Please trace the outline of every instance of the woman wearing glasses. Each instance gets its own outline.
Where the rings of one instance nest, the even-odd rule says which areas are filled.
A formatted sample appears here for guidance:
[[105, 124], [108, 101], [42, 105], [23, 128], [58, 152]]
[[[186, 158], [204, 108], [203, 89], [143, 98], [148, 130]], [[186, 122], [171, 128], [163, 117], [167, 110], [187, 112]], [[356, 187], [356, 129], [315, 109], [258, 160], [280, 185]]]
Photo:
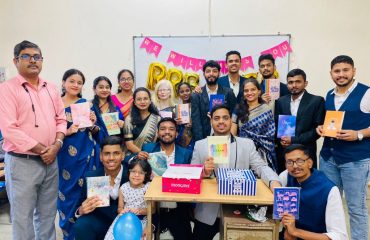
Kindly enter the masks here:
[[130, 70], [126, 69], [122, 69], [118, 74], [118, 83], [119, 85], [118, 89], [118, 93], [114, 95], [112, 95], [112, 100], [115, 105], [120, 109], [125, 119], [130, 113], [130, 112], [133, 102], [133, 94], [134, 80], [134, 76], [133, 74]]
[[174, 117], [175, 100], [173, 99], [175, 98], [174, 94], [174, 90], [169, 80], [161, 80], [156, 84], [153, 96], [153, 102], [159, 111], [159, 115], [160, 114], [162, 118], [167, 117]]

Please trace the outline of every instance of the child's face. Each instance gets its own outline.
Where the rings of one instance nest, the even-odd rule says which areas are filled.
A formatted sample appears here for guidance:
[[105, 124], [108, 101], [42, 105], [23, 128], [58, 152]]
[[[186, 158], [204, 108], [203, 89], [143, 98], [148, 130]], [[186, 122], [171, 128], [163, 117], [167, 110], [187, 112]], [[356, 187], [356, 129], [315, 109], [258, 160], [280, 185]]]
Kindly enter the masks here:
[[145, 177], [145, 173], [139, 164], [136, 164], [134, 168], [130, 169], [129, 180], [131, 184], [132, 187], [140, 187], [144, 182]]

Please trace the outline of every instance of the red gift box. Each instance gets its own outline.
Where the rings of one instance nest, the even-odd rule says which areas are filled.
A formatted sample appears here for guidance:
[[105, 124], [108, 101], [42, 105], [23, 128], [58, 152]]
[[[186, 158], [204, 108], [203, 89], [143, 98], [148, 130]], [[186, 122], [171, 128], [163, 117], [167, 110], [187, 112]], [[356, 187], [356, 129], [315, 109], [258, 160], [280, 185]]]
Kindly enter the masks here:
[[195, 164], [194, 165], [190, 164], [171, 164], [162, 176], [162, 192], [188, 193], [189, 194], [199, 194], [201, 190], [201, 185], [203, 165]]

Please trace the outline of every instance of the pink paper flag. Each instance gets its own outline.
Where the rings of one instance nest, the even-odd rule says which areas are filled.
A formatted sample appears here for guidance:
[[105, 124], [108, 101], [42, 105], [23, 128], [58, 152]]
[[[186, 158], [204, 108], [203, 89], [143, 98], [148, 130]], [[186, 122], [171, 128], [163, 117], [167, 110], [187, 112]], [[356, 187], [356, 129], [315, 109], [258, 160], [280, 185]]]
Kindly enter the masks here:
[[190, 58], [184, 55], [182, 55], [180, 60], [180, 64], [184, 70], [185, 69], [186, 69], [187, 64], [188, 64], [189, 59]]
[[198, 63], [198, 59], [190, 57], [189, 56], [186, 68], [186, 70], [190, 68], [191, 69], [195, 71], [196, 71]]
[[275, 60], [277, 57], [283, 57], [283, 55], [280, 50], [279, 47], [279, 45], [276, 46], [271, 49], [271, 53], [273, 56]]
[[147, 53], [152, 47], [153, 42], [150, 38], [146, 37], [145, 37], [140, 47], [141, 48], [142, 48], [146, 49]]
[[198, 65], [196, 66], [196, 70], [194, 71], [198, 71], [203, 69], [203, 65], [207, 62], [206, 61], [205, 59], [198, 59]]
[[241, 59], [241, 69], [242, 71], [246, 71], [249, 68], [255, 69], [254, 68], [253, 60], [251, 56], [247, 56], [249, 57], [245, 57]]
[[168, 63], [172, 62], [176, 67], [180, 65], [181, 63], [181, 61], [180, 61], [182, 57], [182, 55], [176, 52], [172, 51], [171, 51], [167, 60], [167, 64]]
[[162, 45], [153, 41], [152, 47], [149, 51], [148, 53], [151, 54], [149, 53], [154, 53], [154, 54], [157, 58], [162, 48]]
[[271, 48], [269, 49], [268, 49], [264, 51], [263, 51], [259, 54], [263, 55], [270, 54], [272, 55], [271, 50], [272, 52], [272, 48]]
[[285, 56], [287, 52], [292, 52], [292, 50], [290, 44], [289, 45], [288, 41], [284, 41], [284, 42], [278, 45], [279, 48], [283, 56]]
[[226, 66], [226, 61], [220, 60], [218, 61], [217, 61], [220, 65], [221, 66], [221, 70], [220, 70], [222, 74], [226, 74], [228, 71], [227, 67]]

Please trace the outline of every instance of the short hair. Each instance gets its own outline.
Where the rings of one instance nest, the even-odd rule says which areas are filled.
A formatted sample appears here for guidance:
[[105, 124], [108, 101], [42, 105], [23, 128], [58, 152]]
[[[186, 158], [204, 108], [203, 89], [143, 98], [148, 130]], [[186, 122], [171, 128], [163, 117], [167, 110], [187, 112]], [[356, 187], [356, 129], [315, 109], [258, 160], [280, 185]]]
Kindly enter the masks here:
[[221, 109], [226, 109], [228, 112], [231, 118], [231, 111], [230, 109], [227, 105], [223, 104], [219, 104], [221, 105], [217, 105], [213, 107], [210, 113], [212, 119], [214, 113], [218, 110]]
[[25, 40], [17, 44], [14, 48], [14, 57], [15, 57], [19, 56], [20, 52], [25, 49], [29, 48], [33, 48], [38, 49], [41, 55], [42, 55], [42, 53], [40, 47], [34, 43], [33, 43], [29, 41]]
[[119, 145], [122, 151], [123, 149], [123, 147], [121, 138], [117, 136], [109, 136], [105, 138], [104, 138], [100, 146], [100, 150], [103, 151], [104, 147], [108, 145]]
[[[68, 70], [63, 74], [62, 81], [64, 81], [64, 82], [71, 76], [76, 74], [80, 76], [81, 76], [83, 83], [84, 85], [85, 83], [85, 77], [84, 75], [80, 70], [76, 69], [70, 69]], [[62, 97], [65, 96], [66, 92], [65, 88], [63, 86], [62, 91]], [[77, 96], [80, 98], [82, 98], [82, 93], [80, 92]]]
[[285, 155], [293, 151], [298, 150], [302, 151], [305, 155], [311, 158], [311, 156], [309, 150], [305, 145], [301, 144], [293, 144], [289, 145], [289, 146], [285, 148], [284, 153], [284, 158], [285, 160]]
[[219, 72], [221, 68], [219, 63], [213, 60], [210, 60], [206, 62], [203, 66], [203, 72], [205, 72], [205, 70], [207, 67], [216, 68], [217, 68]]
[[287, 77], [287, 78], [292, 77], [294, 77], [300, 75], [303, 77], [304, 81], [306, 81], [306, 74], [302, 69], [296, 68], [298, 69], [293, 69], [288, 72]]
[[260, 65], [260, 63], [264, 60], [270, 60], [275, 66], [275, 61], [274, 57], [270, 54], [264, 54], [260, 56], [258, 60], [258, 65]]
[[353, 68], [354, 66], [354, 62], [352, 58], [346, 55], [340, 55], [336, 57], [331, 61], [331, 70], [335, 64], [341, 63], [345, 63], [350, 64]]
[[152, 170], [151, 166], [147, 160], [141, 160], [136, 156], [131, 160], [129, 161], [128, 166], [128, 177], [130, 174], [130, 170], [134, 168], [137, 164], [138, 165], [142, 168], [145, 173], [144, 182], [142, 183], [147, 184], [145, 183], [150, 182], [152, 171]]
[[157, 125], [157, 129], [159, 129], [161, 124], [164, 122], [170, 122], [174, 124], [176, 129], [177, 125], [176, 121], [172, 118], [168, 117], [167, 117], [163, 118], [161, 118]]
[[227, 51], [225, 61], [227, 62], [229, 56], [232, 55], [237, 55], [241, 61], [241, 56], [240, 52], [236, 51], [237, 50], [233, 50], [228, 52]]

